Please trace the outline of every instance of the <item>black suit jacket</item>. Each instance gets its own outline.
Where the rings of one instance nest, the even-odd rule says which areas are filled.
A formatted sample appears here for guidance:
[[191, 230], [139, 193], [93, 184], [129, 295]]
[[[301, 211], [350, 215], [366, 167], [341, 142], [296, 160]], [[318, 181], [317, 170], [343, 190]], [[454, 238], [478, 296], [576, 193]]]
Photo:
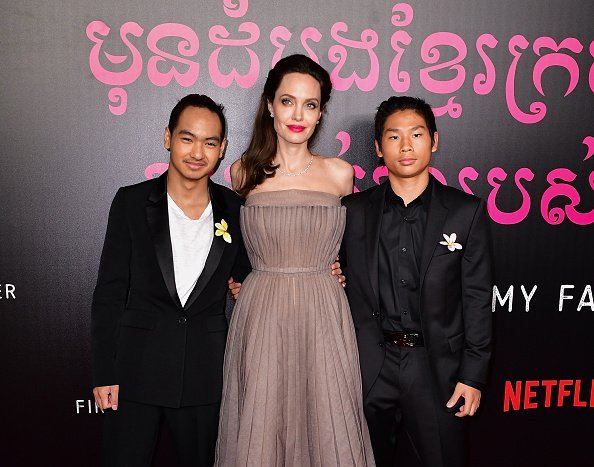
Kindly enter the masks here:
[[[485, 204], [482, 200], [433, 180], [431, 198], [423, 244], [420, 274], [420, 305], [421, 323], [436, 388], [444, 404], [450, 398], [457, 381], [472, 381], [480, 385], [486, 383], [487, 367], [491, 352], [491, 306], [492, 286], [490, 242]], [[347, 208], [347, 220], [340, 257], [347, 280], [347, 292], [358, 340], [364, 395], [366, 395], [376, 380], [385, 356], [379, 306], [378, 275], [378, 247], [385, 192], [389, 182], [343, 198], [343, 203]], [[463, 249], [451, 252], [439, 242], [453, 232]]]
[[94, 386], [120, 385], [120, 397], [144, 403], [170, 407], [211, 403], [221, 398], [224, 351], [228, 326], [225, 314], [227, 279], [232, 275], [240, 282], [249, 271], [249, 262], [242, 242], [239, 224], [240, 198], [229, 189], [211, 182], [209, 186], [214, 222], [227, 221], [232, 243], [226, 243], [221, 236], [215, 236], [203, 271], [186, 303], [182, 306], [176, 291], [168, 218], [166, 173], [159, 178], [119, 189], [112, 203], [92, 306], [92, 334]]

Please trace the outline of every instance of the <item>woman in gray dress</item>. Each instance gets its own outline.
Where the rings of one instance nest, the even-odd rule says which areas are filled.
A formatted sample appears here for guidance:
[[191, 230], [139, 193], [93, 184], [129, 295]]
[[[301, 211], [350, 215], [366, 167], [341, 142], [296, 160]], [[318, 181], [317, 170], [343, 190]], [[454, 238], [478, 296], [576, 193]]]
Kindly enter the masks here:
[[319, 130], [324, 108], [330, 97], [331, 85], [328, 73], [319, 65], [304, 55], [292, 55], [279, 61], [269, 73], [256, 117], [250, 146], [231, 169], [234, 188], [247, 199], [241, 214], [241, 230], [254, 269], [244, 282], [232, 316], [225, 357], [223, 390], [216, 466], [321, 466], [374, 466], [372, 451], [362, 407], [361, 380], [355, 334], [344, 290], [329, 273], [329, 267], [336, 257], [343, 234], [346, 214], [339, 198], [352, 192], [353, 170], [348, 163], [337, 158], [318, 156], [309, 148]]

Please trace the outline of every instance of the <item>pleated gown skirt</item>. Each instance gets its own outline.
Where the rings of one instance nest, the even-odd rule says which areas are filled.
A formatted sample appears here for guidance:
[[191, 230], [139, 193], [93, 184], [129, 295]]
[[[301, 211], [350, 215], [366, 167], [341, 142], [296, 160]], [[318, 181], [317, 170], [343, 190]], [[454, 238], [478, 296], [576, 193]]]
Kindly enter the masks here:
[[244, 281], [231, 321], [224, 365], [224, 382], [217, 448], [216, 466], [358, 467], [374, 465], [367, 426], [363, 414], [360, 369], [352, 319], [344, 291], [330, 271], [330, 266], [335, 260], [344, 230], [346, 212], [338, 197], [324, 192], [298, 190], [252, 193], [241, 212], [241, 228], [253, 271]]

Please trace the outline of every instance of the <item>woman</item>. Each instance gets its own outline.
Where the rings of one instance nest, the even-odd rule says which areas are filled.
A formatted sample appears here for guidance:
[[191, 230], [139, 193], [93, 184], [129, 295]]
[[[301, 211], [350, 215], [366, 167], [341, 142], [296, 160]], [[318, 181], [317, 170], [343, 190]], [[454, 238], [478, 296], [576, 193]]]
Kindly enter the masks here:
[[327, 271], [337, 254], [344, 228], [345, 210], [340, 203], [340, 197], [352, 192], [353, 168], [338, 158], [326, 158], [313, 154], [310, 149], [331, 91], [330, 77], [322, 67], [304, 55], [293, 55], [280, 60], [268, 76], [256, 116], [251, 142], [243, 157], [232, 165], [231, 171], [234, 188], [247, 199], [241, 214], [242, 232], [254, 271], [245, 280], [231, 320], [224, 366], [224, 382], [216, 466], [374, 466], [368, 432], [363, 413], [359, 364], [354, 330], [344, 290]]

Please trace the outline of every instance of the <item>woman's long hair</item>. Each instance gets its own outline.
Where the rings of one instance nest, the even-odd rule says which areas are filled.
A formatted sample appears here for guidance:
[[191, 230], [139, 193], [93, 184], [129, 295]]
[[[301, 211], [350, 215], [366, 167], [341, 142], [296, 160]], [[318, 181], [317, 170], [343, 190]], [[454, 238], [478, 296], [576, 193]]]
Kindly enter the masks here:
[[[273, 164], [277, 149], [277, 136], [274, 126], [274, 121], [268, 109], [268, 102], [273, 102], [277, 90], [284, 76], [290, 73], [298, 73], [310, 75], [320, 83], [321, 93], [320, 107], [323, 112], [330, 97], [332, 87], [330, 77], [326, 70], [306, 55], [296, 54], [280, 59], [269, 73], [266, 81], [254, 122], [251, 139], [248, 148], [242, 153], [237, 192], [244, 197], [253, 189], [260, 184], [267, 178], [274, 176], [278, 165]], [[312, 144], [318, 133], [321, 125], [317, 125], [308, 143], [308, 147]]]

